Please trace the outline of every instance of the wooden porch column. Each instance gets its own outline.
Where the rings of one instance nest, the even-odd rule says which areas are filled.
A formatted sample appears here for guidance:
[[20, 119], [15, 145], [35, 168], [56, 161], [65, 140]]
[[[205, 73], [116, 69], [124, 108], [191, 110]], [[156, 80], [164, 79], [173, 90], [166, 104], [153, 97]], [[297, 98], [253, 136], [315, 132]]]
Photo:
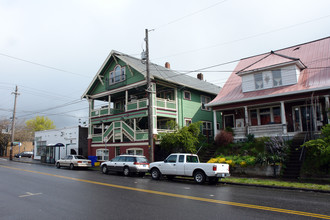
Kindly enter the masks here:
[[133, 119], [134, 123], [134, 141], [136, 141], [136, 118]]
[[111, 114], [111, 95], [109, 95], [108, 98], [108, 114]]
[[248, 110], [247, 106], [244, 106], [245, 117], [245, 121], [246, 135], [250, 134], [249, 133], [249, 123]]
[[214, 134], [214, 141], [216, 137], [216, 136], [218, 133], [217, 127], [217, 123], [216, 110], [213, 110], [213, 120]]
[[327, 124], [330, 124], [330, 108], [329, 95], [326, 95], [325, 98], [325, 106], [327, 114]]
[[127, 111], [128, 101], [128, 90], [126, 90], [125, 93], [125, 113]]
[[177, 126], [179, 124], [179, 120], [178, 116], [179, 118], [178, 107], [178, 90], [176, 87], [174, 90], [174, 95], [176, 103], [176, 122]]
[[284, 135], [285, 134], [287, 134], [287, 123], [286, 119], [285, 110], [284, 101], [281, 101], [281, 118], [283, 130]]
[[94, 100], [92, 99], [87, 98], [89, 105], [89, 124], [88, 129], [89, 127], [88, 132], [88, 138], [92, 138], [93, 131], [92, 122], [91, 124], [92, 111], [94, 108]]
[[102, 121], [102, 142], [104, 142], [104, 123]]

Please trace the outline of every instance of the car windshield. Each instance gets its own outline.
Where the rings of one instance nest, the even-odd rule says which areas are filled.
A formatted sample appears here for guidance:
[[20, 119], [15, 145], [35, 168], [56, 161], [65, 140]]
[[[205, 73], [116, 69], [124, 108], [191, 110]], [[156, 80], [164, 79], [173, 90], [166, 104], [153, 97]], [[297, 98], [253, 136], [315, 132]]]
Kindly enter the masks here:
[[83, 156], [77, 155], [79, 156], [75, 156], [76, 159], [87, 159]]
[[139, 163], [148, 163], [147, 159], [144, 157], [136, 157], [136, 161]]

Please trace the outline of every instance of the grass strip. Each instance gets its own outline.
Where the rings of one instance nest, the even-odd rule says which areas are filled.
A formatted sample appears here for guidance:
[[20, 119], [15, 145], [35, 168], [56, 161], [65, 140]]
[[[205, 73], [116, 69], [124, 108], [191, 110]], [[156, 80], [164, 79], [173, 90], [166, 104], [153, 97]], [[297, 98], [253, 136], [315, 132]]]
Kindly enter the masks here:
[[311, 183], [293, 182], [281, 180], [260, 179], [258, 178], [244, 178], [228, 177], [230, 178], [221, 179], [221, 182], [226, 183], [232, 183], [245, 184], [258, 185], [271, 186], [280, 187], [297, 188], [306, 189], [317, 190], [330, 191], [330, 185], [328, 184], [317, 184]]

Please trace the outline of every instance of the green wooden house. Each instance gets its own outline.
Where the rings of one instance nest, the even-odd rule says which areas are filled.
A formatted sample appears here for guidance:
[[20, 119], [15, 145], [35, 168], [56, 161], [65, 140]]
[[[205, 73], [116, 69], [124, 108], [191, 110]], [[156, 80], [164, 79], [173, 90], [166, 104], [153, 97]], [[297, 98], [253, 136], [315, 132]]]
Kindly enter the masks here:
[[[88, 154], [91, 156], [97, 156], [100, 161], [110, 159], [120, 154], [142, 154], [149, 158], [148, 135], [148, 99], [146, 73], [146, 64], [141, 60], [133, 57], [116, 51], [112, 51], [107, 58], [97, 73], [82, 97], [88, 100], [89, 104]], [[152, 83], [153, 99], [152, 103], [153, 115], [153, 133], [158, 134], [161, 132], [171, 132], [166, 125], [168, 121], [173, 120], [181, 127], [193, 122], [203, 121], [202, 132], [212, 141], [214, 126], [219, 126], [220, 122], [220, 113], [216, 113], [204, 105], [210, 102], [219, 92], [221, 88], [203, 80], [203, 75], [200, 73], [197, 78], [185, 75], [177, 72], [170, 69], [169, 63], [166, 63], [164, 67], [151, 63], [149, 66]], [[152, 147], [157, 149], [159, 143], [159, 139]], [[217, 121], [212, 120], [217, 117]]]

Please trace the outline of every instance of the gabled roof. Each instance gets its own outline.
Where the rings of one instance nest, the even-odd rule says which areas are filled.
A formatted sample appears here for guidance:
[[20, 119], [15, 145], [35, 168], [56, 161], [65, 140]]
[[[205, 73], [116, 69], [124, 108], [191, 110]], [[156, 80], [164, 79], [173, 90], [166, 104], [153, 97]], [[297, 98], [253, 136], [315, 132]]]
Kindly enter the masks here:
[[300, 69], [303, 69], [307, 67], [301, 62], [299, 58], [295, 58], [291, 57], [271, 51], [270, 53], [266, 54], [258, 60], [257, 61], [252, 63], [236, 73], [236, 74], [241, 75], [247, 74], [252, 72], [263, 71], [263, 70], [278, 67], [292, 64], [296, 64]]
[[[291, 47], [275, 51], [276, 52], [258, 55], [240, 60], [240, 61], [215, 99], [210, 102], [207, 106], [220, 106], [222, 105], [260, 99], [306, 92], [326, 89], [330, 89], [330, 37], [322, 39]], [[243, 93], [242, 90], [242, 79], [239, 74], [255, 71], [261, 71], [265, 69], [274, 67], [278, 65], [289, 64], [293, 62], [302, 69], [297, 84]]]
[[[178, 72], [153, 63], [149, 62], [149, 66], [150, 74], [151, 78], [155, 79], [159, 79], [181, 86], [186, 87], [208, 93], [215, 95], [217, 95], [221, 88], [221, 87], [213, 84]], [[108, 62], [114, 57], [123, 61], [129, 66], [137, 71], [146, 77], [146, 66], [145, 62], [141, 62], [141, 60], [126, 54], [113, 50], [112, 50], [95, 76], [87, 89], [81, 98], [85, 98], [88, 92], [96, 81]]]

